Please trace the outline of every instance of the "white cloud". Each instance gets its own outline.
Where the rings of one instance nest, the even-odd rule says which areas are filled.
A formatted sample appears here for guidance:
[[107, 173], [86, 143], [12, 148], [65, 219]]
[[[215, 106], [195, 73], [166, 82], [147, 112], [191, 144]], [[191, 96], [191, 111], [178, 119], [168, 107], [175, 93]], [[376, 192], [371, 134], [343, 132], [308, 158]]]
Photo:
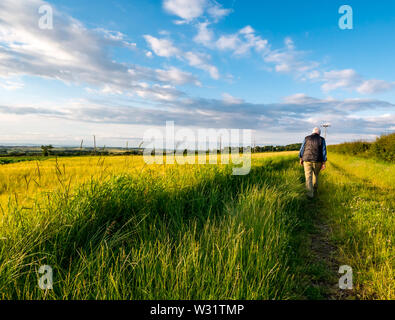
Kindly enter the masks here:
[[353, 69], [334, 70], [324, 71], [318, 62], [304, 60], [305, 52], [296, 50], [293, 40], [289, 37], [284, 39], [285, 49], [270, 50], [264, 57], [265, 62], [273, 64], [276, 72], [293, 74], [297, 78], [301, 80], [308, 80], [318, 82], [322, 82], [321, 88], [325, 93], [340, 89], [344, 90], [355, 91], [362, 94], [371, 94], [383, 92], [391, 90], [395, 88], [395, 82], [389, 82], [382, 80], [366, 80]]
[[[132, 43], [126, 40], [126, 36], [119, 32], [101, 29], [89, 30], [78, 20], [54, 10], [56, 26], [53, 30], [41, 30], [38, 26], [38, 14], [34, 14], [40, 6], [47, 3], [41, 0], [18, 1], [8, 0], [1, 0], [0, 5], [0, 78], [4, 79], [3, 86], [9, 89], [20, 87], [13, 79], [26, 75], [58, 80], [68, 83], [80, 84], [98, 87], [103, 93], [114, 93], [135, 94], [137, 89], [140, 95], [144, 89], [137, 85], [138, 81], [159, 82], [160, 88], [152, 86], [148, 93], [155, 97], [165, 96], [166, 89], [173, 98], [182, 94], [176, 90], [163, 87], [163, 74], [149, 68], [114, 61], [110, 56], [109, 47], [114, 46], [129, 48], [134, 47]], [[197, 80], [188, 78], [195, 84]]]
[[241, 55], [247, 53], [252, 49], [255, 49], [256, 52], [262, 53], [266, 49], [268, 45], [268, 41], [260, 37], [255, 35], [255, 30], [250, 26], [246, 26], [238, 31], [237, 33], [226, 35], [222, 35], [216, 42], [216, 47], [220, 50], [228, 50], [232, 51], [237, 55]]
[[176, 56], [180, 55], [180, 50], [174, 46], [171, 40], [165, 39], [159, 39], [154, 37], [150, 35], [144, 35], [144, 37], [147, 42], [154, 53], [159, 56], [166, 57], [170, 58], [168, 57]]
[[[268, 139], [267, 143], [280, 143], [286, 139], [291, 143], [302, 141], [305, 135], [309, 133], [313, 127], [320, 124], [324, 120], [329, 121], [332, 125], [329, 136], [330, 142], [334, 143], [334, 137], [340, 137], [345, 140], [356, 137], [361, 138], [379, 134], [395, 126], [395, 105], [384, 101], [369, 99], [348, 99], [344, 100], [326, 99], [320, 99], [301, 94], [284, 98], [282, 102], [271, 104], [257, 104], [247, 103], [226, 93], [221, 100], [187, 97], [175, 103], [165, 90], [162, 97], [160, 91], [162, 87], [158, 88], [145, 83], [139, 83], [142, 89], [141, 96], [146, 99], [156, 99], [164, 102], [151, 106], [140, 107], [132, 100], [119, 105], [111, 97], [106, 100], [94, 101], [82, 99], [52, 108], [51, 104], [45, 105], [0, 105], [1, 119], [14, 119], [13, 126], [0, 126], [0, 132], [1, 136], [13, 134], [19, 137], [23, 135], [27, 136], [28, 131], [43, 131], [48, 130], [48, 136], [56, 130], [37, 122], [35, 126], [31, 126], [34, 119], [52, 119], [49, 123], [56, 123], [60, 128], [60, 120], [67, 121], [62, 123], [64, 128], [77, 128], [78, 134], [70, 131], [70, 136], [78, 141], [79, 128], [89, 128], [88, 135], [100, 128], [99, 124], [104, 124], [106, 128], [112, 127], [113, 132], [119, 133], [123, 125], [131, 125], [164, 126], [166, 120], [174, 120], [177, 126], [216, 128], [246, 128], [253, 129]], [[355, 112], [357, 111], [371, 110], [381, 110], [373, 116]], [[155, 88], [154, 98], [146, 91]]]
[[321, 77], [321, 72], [317, 70], [313, 70], [313, 71], [307, 73], [306, 75], [307, 79], [314, 80], [312, 79], [317, 79]]
[[318, 76], [316, 68], [320, 65], [316, 62], [312, 61], [306, 61], [304, 58], [305, 54], [304, 52], [295, 50], [295, 46], [293, 40], [287, 36], [284, 41], [285, 45], [284, 49], [269, 50], [267, 54], [264, 57], [264, 61], [269, 63], [274, 64], [274, 68], [276, 72], [283, 73], [289, 73], [294, 75], [300, 79], [313, 79]]
[[116, 43], [118, 42], [122, 44], [123, 46], [131, 49], [135, 49], [137, 47], [136, 43], [128, 42], [126, 39], [126, 35], [118, 31], [107, 30], [102, 28], [99, 28], [95, 30], [102, 33], [103, 33], [105, 39], [107, 39]]
[[176, 101], [179, 97], [179, 93], [170, 86], [168, 85], [163, 85], [155, 84], [151, 87], [147, 84], [146, 83], [142, 83], [139, 88], [138, 85], [135, 89], [136, 94], [140, 97], [142, 98], [151, 100], [156, 101], [163, 101], [172, 102]]
[[168, 82], [172, 83], [176, 85], [180, 85], [188, 83], [193, 83], [198, 86], [201, 86], [201, 84], [197, 79], [197, 78], [190, 73], [182, 71], [180, 69], [173, 67], [170, 68], [166, 70], [159, 70], [161, 69], [156, 70], [158, 74], [158, 78], [164, 82]]
[[324, 72], [321, 81], [325, 82], [322, 86], [323, 91], [326, 92], [332, 91], [338, 89], [344, 89], [352, 91], [354, 90], [361, 94], [374, 94], [389, 91], [395, 88], [395, 82], [389, 82], [382, 80], [373, 79], [369, 80], [365, 80], [362, 76], [352, 69], [346, 69], [342, 70], [333, 70], [328, 72]]
[[319, 99], [314, 98], [310, 97], [303, 93], [298, 93], [296, 94], [282, 98], [285, 103], [294, 104], [310, 104], [319, 101]]
[[205, 23], [199, 23], [197, 26], [198, 30], [198, 34], [194, 37], [194, 41], [198, 43], [202, 44], [206, 46], [210, 46], [214, 37], [214, 34], [212, 30], [208, 29], [208, 26], [211, 24], [207, 22], [203, 22]]
[[209, 73], [213, 79], [219, 79], [219, 73], [218, 68], [208, 62], [211, 58], [209, 55], [201, 53], [196, 53], [191, 51], [183, 52], [177, 48], [173, 44], [171, 40], [165, 39], [159, 39], [149, 35], [145, 35], [144, 37], [156, 55], [164, 57], [175, 57], [180, 60], [186, 59], [189, 65], [195, 68], [203, 70]]
[[255, 31], [252, 27], [248, 25], [249, 26], [247, 26], [243, 28], [238, 32], [241, 34], [251, 34], [255, 32]]
[[163, 8], [168, 12], [172, 14], [176, 15], [182, 19], [188, 21], [196, 18], [200, 16], [204, 13], [205, 7], [207, 4], [207, 0], [164, 0], [163, 4]]
[[[265, 62], [273, 65], [275, 72], [293, 74], [298, 80], [307, 81], [322, 82], [321, 88], [325, 92], [341, 89], [353, 91], [363, 94], [371, 94], [388, 91], [395, 88], [395, 82], [389, 82], [382, 80], [366, 80], [353, 69], [335, 70], [323, 71], [320, 62], [305, 60], [306, 52], [296, 50], [295, 43], [291, 37], [285, 37], [284, 42], [285, 48], [274, 50], [270, 49], [268, 41], [255, 34], [255, 30], [249, 25], [232, 34], [224, 34], [215, 40], [215, 36], [213, 30], [209, 28], [212, 21], [207, 20], [196, 24], [198, 32], [194, 39], [195, 42], [203, 45], [209, 48], [224, 51], [231, 51], [236, 55], [241, 55], [249, 53], [253, 50], [262, 54]], [[206, 13], [210, 16], [217, 20], [229, 14], [231, 10], [222, 8], [222, 6], [213, 0], [164, 0], [164, 7], [167, 11], [179, 16], [182, 20], [177, 22], [181, 24], [202, 16]], [[213, 78], [216, 78], [216, 67], [204, 66], [203, 70], [209, 70]], [[189, 65], [204, 65], [201, 63], [196, 63], [196, 57], [186, 58], [193, 62]], [[266, 67], [267, 71], [272, 68]], [[171, 51], [171, 44], [168, 45]]]
[[207, 61], [210, 57], [207, 55], [199, 53], [189, 52], [185, 52], [185, 57], [188, 61], [190, 65], [196, 68], [201, 69], [208, 72], [213, 79], [219, 79], [219, 73], [218, 68], [208, 63]]
[[224, 35], [219, 38], [216, 42], [216, 45], [218, 49], [223, 50], [235, 50], [240, 40], [237, 34], [234, 34], [230, 35]]
[[230, 9], [226, 9], [216, 2], [212, 2], [207, 11], [210, 16], [213, 17], [216, 21], [230, 14], [233, 11]]
[[292, 39], [293, 38], [288, 37], [286, 38], [285, 38], [284, 42], [286, 46], [289, 50], [293, 50], [295, 48], [294, 43]]
[[2, 79], [0, 76], [0, 87], [1, 87], [6, 90], [16, 90], [21, 89], [24, 87], [24, 83], [22, 82], [18, 79]]
[[395, 89], [395, 82], [391, 83], [383, 80], [379, 80], [373, 79], [371, 80], [367, 80], [362, 83], [357, 89], [358, 92], [364, 94], [371, 94], [388, 91], [393, 89], [394, 87]]
[[163, 0], [163, 7], [168, 13], [173, 14], [177, 16], [183, 20], [175, 20], [174, 23], [179, 25], [187, 23], [206, 14], [207, 13], [206, 17], [210, 17], [214, 19], [214, 22], [216, 22], [220, 19], [229, 14], [233, 10], [224, 8], [218, 2], [214, 0]]
[[244, 100], [239, 98], [234, 97], [231, 95], [227, 93], [223, 93], [222, 95], [223, 99], [223, 102], [227, 104], [240, 104], [244, 103]]
[[357, 74], [355, 70], [351, 69], [346, 69], [342, 70], [333, 70], [328, 72], [324, 72], [322, 80], [325, 82], [322, 86], [323, 91], [326, 92], [334, 90], [340, 88], [353, 89], [357, 87], [362, 81], [361, 76]]
[[163, 36], [170, 36], [171, 33], [169, 31], [165, 30], [161, 30], [157, 33]]

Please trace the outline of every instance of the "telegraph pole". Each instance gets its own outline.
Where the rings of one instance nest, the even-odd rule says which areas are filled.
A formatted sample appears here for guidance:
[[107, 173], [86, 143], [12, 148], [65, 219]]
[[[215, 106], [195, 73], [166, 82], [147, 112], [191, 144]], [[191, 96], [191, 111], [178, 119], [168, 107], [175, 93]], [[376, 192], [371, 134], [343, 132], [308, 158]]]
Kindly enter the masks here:
[[327, 128], [332, 126], [328, 123], [325, 123], [320, 126], [324, 128], [324, 133], [325, 131], [324, 135], [325, 141], [327, 137]]
[[97, 136], [93, 135], [94, 141], [94, 153], [96, 156], [96, 137]]

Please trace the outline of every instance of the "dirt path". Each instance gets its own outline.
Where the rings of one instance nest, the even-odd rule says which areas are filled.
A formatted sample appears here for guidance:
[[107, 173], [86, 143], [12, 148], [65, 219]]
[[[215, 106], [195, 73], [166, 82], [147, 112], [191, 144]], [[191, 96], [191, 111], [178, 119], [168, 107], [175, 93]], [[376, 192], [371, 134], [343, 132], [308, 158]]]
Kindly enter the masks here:
[[340, 265], [337, 259], [337, 255], [338, 249], [330, 239], [331, 239], [332, 230], [325, 220], [326, 209], [322, 199], [318, 197], [311, 202], [310, 207], [313, 219], [313, 227], [310, 235], [311, 241], [310, 245], [312, 266], [313, 271], [315, 271], [311, 280], [311, 286], [321, 293], [322, 299], [333, 300], [353, 299], [349, 290], [341, 290], [339, 287], [338, 282], [341, 275], [338, 272]]

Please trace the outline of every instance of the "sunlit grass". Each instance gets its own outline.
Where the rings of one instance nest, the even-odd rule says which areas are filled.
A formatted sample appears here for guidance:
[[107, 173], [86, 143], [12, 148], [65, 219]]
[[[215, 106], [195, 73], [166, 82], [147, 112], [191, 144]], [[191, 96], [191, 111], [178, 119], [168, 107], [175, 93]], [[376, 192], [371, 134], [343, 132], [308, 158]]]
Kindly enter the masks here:
[[[230, 165], [146, 165], [140, 156], [76, 157], [0, 165], [0, 298], [5, 299], [301, 299], [312, 297], [308, 292], [310, 261], [305, 260], [298, 250], [309, 235], [303, 226], [311, 223], [314, 214], [320, 213], [331, 227], [331, 239], [336, 248], [336, 263], [352, 266], [355, 278], [353, 296], [364, 299], [394, 299], [394, 192], [395, 178], [394, 165], [329, 153], [328, 169], [321, 176], [320, 192], [317, 202], [307, 204], [303, 182], [303, 169], [298, 165], [297, 152], [254, 154], [250, 175], [233, 177]], [[39, 265], [50, 264], [54, 270], [54, 291], [44, 292], [37, 287]]]
[[326, 217], [335, 231], [332, 236], [339, 249], [339, 261], [352, 267], [354, 272], [354, 283], [358, 297], [364, 299], [395, 299], [395, 279], [394, 275], [395, 261], [394, 237], [395, 233], [395, 164], [377, 162], [373, 160], [361, 159], [335, 154], [330, 154], [330, 162], [325, 177], [325, 183], [322, 192], [322, 200], [325, 206]]
[[[37, 197], [38, 193], [47, 192], [62, 188], [70, 188], [92, 179], [96, 179], [103, 181], [117, 175], [123, 174], [140, 175], [146, 170], [152, 173], [163, 174], [174, 165], [166, 165], [166, 160], [164, 165], [153, 165], [147, 166], [144, 161], [142, 156], [107, 156], [103, 157], [91, 156], [83, 156], [81, 157], [69, 157], [51, 158], [47, 160], [23, 162], [4, 165], [0, 165], [0, 213], [7, 208], [9, 201], [16, 202], [22, 206], [29, 206]], [[278, 153], [264, 153], [253, 156], [257, 159], [272, 157], [280, 154]], [[281, 155], [286, 155], [295, 154], [295, 152], [282, 152]], [[221, 163], [221, 157], [218, 155], [218, 163]], [[179, 170], [181, 174], [185, 171]]]
[[[300, 175], [294, 155], [272, 159], [272, 155], [255, 157], [251, 175], [234, 177], [230, 166], [202, 165], [164, 165], [144, 166], [141, 157], [123, 158], [80, 158], [43, 162], [40, 170], [42, 185], [19, 191], [33, 194], [28, 208], [18, 203], [10, 203], [1, 225], [0, 270], [0, 292], [2, 298], [35, 299], [47, 298], [64, 299], [289, 299], [302, 294], [303, 288], [298, 287], [292, 265], [291, 243], [302, 203], [303, 187], [300, 181]], [[43, 264], [52, 265], [55, 277], [54, 290], [46, 293], [37, 288], [38, 267]], [[34, 202], [34, 193], [53, 188], [48, 197], [40, 195]], [[38, 175], [34, 166], [29, 165], [22, 174]], [[71, 178], [82, 183], [76, 190], [72, 188]], [[18, 176], [17, 164], [7, 172]], [[24, 187], [15, 182], [8, 185], [16, 189]]]

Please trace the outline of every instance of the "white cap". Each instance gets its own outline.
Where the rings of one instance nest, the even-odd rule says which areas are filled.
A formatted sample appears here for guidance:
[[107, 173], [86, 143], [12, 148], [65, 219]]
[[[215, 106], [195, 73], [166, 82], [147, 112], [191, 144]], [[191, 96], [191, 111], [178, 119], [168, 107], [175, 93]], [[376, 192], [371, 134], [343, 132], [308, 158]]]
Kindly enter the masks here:
[[320, 136], [321, 132], [321, 131], [319, 127], [315, 127], [312, 132], [314, 134], [319, 134]]

